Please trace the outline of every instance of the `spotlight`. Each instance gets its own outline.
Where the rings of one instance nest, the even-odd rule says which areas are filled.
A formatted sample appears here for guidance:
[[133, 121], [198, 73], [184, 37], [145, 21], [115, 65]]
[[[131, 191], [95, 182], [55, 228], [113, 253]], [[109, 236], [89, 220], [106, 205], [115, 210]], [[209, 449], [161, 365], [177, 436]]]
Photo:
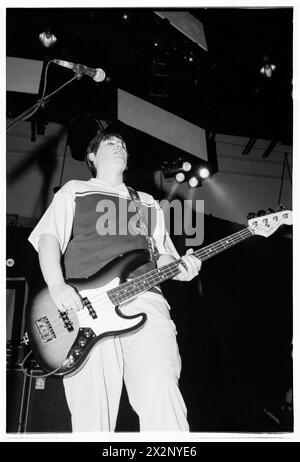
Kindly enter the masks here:
[[185, 179], [185, 174], [182, 172], [178, 172], [175, 176], [176, 181], [179, 183], [180, 183], [184, 182], [186, 178]]
[[190, 188], [194, 188], [198, 186], [199, 184], [199, 180], [196, 176], [192, 176], [188, 181], [188, 184]]
[[123, 14], [122, 18], [125, 20], [129, 19], [128, 18], [128, 15], [127, 14]]
[[15, 264], [15, 263], [14, 259], [10, 258], [9, 257], [6, 261], [6, 265], [9, 267], [13, 267]]
[[264, 75], [269, 78], [272, 77], [273, 72], [276, 70], [276, 66], [274, 64], [270, 64], [266, 63], [260, 70], [260, 72], [263, 76]]
[[186, 172], [190, 171], [192, 167], [191, 163], [187, 161], [183, 162], [182, 166], [182, 170], [184, 170]]
[[205, 179], [209, 177], [210, 176], [210, 172], [208, 168], [206, 167], [201, 167], [199, 170], [199, 175], [201, 179]]
[[51, 47], [56, 43], [57, 39], [55, 35], [49, 30], [45, 31], [47, 32], [43, 32], [39, 34], [39, 39], [43, 46], [47, 47], [45, 48], [49, 48]]
[[210, 167], [203, 161], [195, 165], [194, 162], [185, 159], [181, 157], [173, 160], [165, 161], [162, 163], [161, 168], [165, 179], [171, 178], [174, 179], [179, 183], [188, 182], [188, 186], [191, 188], [202, 187], [202, 180], [207, 178], [212, 175], [212, 171]]
[[260, 73], [266, 77], [270, 78], [275, 70], [276, 70], [276, 65], [272, 64], [269, 56], [265, 54], [262, 61], [263, 65], [260, 70]]
[[178, 176], [179, 180], [176, 181], [180, 182], [185, 181], [185, 176], [184, 172], [188, 172], [192, 167], [190, 163], [179, 157], [179, 158], [169, 161], [164, 161], [161, 167], [163, 171], [164, 177], [167, 178], [175, 177], [176, 179], [176, 175], [181, 173], [183, 174]]

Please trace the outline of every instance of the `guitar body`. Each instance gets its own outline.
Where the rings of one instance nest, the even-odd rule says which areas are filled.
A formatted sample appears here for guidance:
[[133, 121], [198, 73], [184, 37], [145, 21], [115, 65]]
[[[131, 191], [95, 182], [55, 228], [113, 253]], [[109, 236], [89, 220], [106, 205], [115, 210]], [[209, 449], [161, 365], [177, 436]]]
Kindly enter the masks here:
[[125, 282], [128, 275], [135, 269], [148, 261], [149, 257], [148, 251], [142, 249], [129, 252], [119, 256], [90, 278], [84, 279], [74, 279], [66, 281], [77, 290], [84, 304], [84, 308], [80, 311], [59, 312], [52, 300], [46, 287], [35, 296], [26, 313], [26, 328], [34, 355], [44, 371], [58, 377], [74, 375], [85, 365], [93, 348], [99, 340], [105, 337], [132, 331], [142, 326], [146, 320], [146, 314], [140, 313], [133, 316], [125, 316], [109, 296], [108, 292]]

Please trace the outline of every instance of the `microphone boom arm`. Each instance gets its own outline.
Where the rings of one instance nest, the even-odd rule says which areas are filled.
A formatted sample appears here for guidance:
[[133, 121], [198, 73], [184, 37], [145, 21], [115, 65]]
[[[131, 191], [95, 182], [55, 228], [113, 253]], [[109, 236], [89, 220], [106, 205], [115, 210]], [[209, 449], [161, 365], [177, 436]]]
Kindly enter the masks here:
[[28, 109], [26, 110], [18, 116], [11, 120], [7, 125], [6, 131], [7, 130], [9, 130], [20, 122], [30, 117], [31, 116], [41, 107], [43, 108], [50, 100], [51, 97], [73, 81], [78, 80], [82, 77], [82, 73], [76, 73], [76, 75], [48, 95], [47, 95], [39, 100], [32, 106]]

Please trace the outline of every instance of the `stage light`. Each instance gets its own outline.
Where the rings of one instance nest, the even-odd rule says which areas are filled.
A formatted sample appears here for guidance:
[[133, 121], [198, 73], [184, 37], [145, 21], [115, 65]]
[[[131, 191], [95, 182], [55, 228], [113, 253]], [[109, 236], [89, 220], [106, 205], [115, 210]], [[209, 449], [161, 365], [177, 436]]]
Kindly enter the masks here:
[[182, 172], [178, 172], [175, 176], [176, 181], [179, 183], [180, 183], [184, 182], [186, 178], [184, 173]]
[[199, 175], [201, 179], [205, 179], [209, 177], [210, 176], [210, 172], [208, 168], [206, 167], [201, 167], [199, 170]]
[[268, 55], [264, 55], [262, 62], [263, 62], [263, 66], [261, 67], [260, 72], [261, 74], [268, 78], [271, 78], [273, 74], [273, 73], [276, 69], [276, 65], [271, 63], [270, 57]]
[[184, 170], [186, 172], [190, 171], [192, 167], [191, 163], [186, 161], [184, 162], [183, 162], [182, 166], [182, 170]]
[[43, 46], [47, 47], [45, 48], [49, 48], [51, 47], [56, 43], [57, 39], [55, 35], [49, 30], [45, 31], [47, 32], [43, 32], [39, 34], [39, 39]]
[[210, 166], [204, 161], [195, 163], [187, 160], [181, 157], [172, 160], [164, 161], [161, 166], [162, 171], [164, 178], [169, 179], [175, 179], [177, 183], [181, 183], [188, 182], [188, 186], [191, 188], [202, 187], [202, 181], [209, 177], [214, 173]]
[[127, 20], [128, 19], [128, 15], [127, 14], [123, 14], [123, 16], [122, 16], [124, 20]]
[[6, 265], [9, 267], [13, 267], [15, 264], [15, 263], [14, 259], [10, 258], [9, 257], [6, 261]]
[[199, 180], [196, 176], [192, 176], [188, 181], [188, 184], [190, 188], [194, 188], [198, 186], [199, 184]]
[[[192, 166], [190, 162], [186, 161], [180, 157], [175, 159], [167, 161], [164, 161], [161, 167], [165, 178], [175, 177], [176, 179], [176, 175], [181, 173], [184, 175], [179, 175], [179, 180], [177, 181], [181, 182], [185, 180], [185, 173], [183, 172], [187, 172], [191, 170]], [[184, 177], [184, 179], [180, 179]]]
[[260, 73], [263, 75], [264, 75], [269, 78], [272, 77], [273, 72], [276, 70], [276, 66], [273, 64], [266, 64], [260, 69]]

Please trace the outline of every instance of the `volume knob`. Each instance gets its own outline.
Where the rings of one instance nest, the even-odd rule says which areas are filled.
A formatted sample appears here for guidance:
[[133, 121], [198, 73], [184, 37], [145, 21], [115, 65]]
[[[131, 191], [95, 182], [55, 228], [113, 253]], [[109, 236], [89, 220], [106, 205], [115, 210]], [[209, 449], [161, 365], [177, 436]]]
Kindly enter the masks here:
[[86, 338], [89, 338], [91, 336], [91, 332], [89, 328], [85, 328], [87, 329], [84, 329], [83, 333]]

